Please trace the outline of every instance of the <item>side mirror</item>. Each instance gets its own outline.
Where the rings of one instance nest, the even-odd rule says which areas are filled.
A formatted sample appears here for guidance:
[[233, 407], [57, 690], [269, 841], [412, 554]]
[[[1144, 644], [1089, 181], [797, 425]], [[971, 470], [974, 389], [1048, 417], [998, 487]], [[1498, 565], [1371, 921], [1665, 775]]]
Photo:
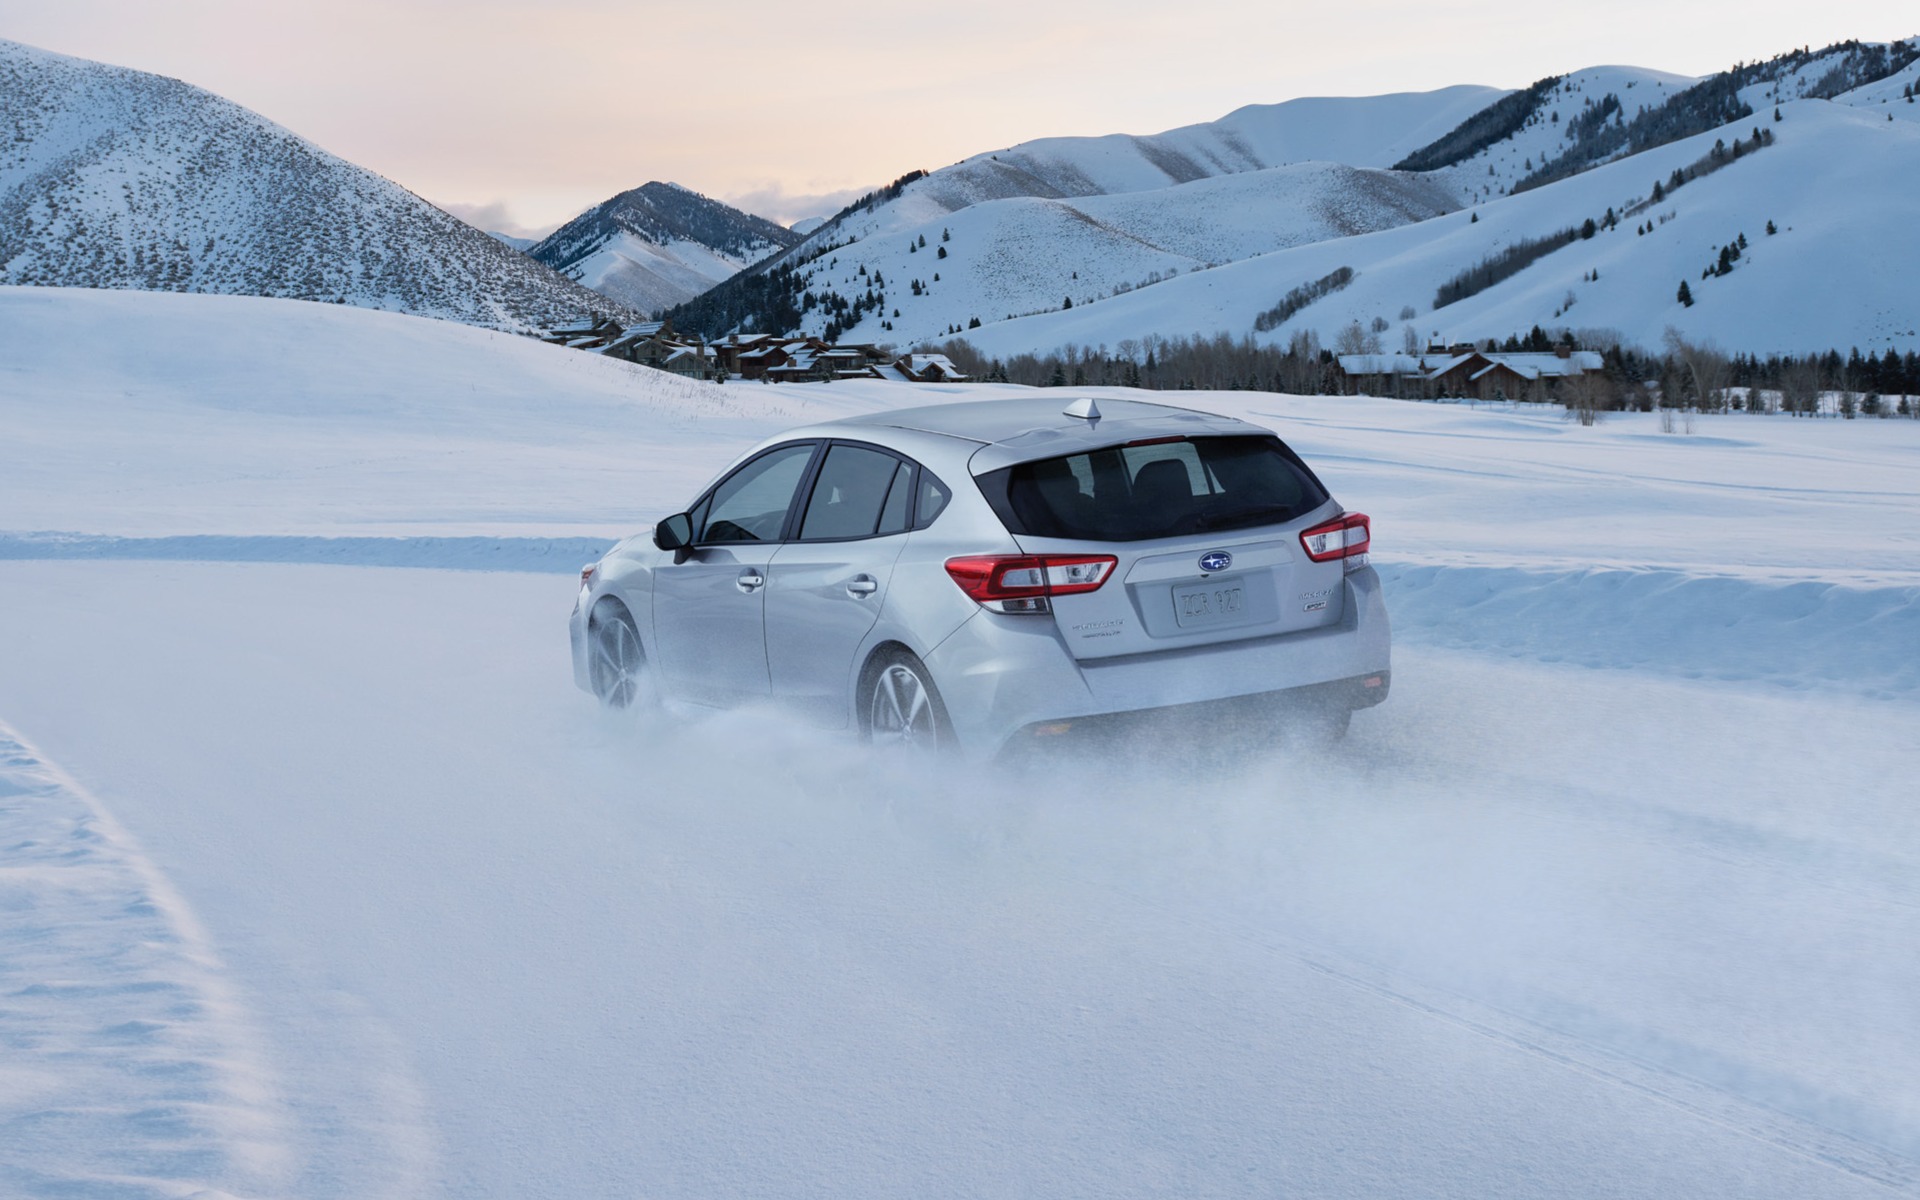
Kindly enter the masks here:
[[692, 539], [691, 517], [686, 513], [677, 513], [662, 520], [655, 525], [653, 541], [657, 548], [664, 551], [683, 551], [688, 547]]

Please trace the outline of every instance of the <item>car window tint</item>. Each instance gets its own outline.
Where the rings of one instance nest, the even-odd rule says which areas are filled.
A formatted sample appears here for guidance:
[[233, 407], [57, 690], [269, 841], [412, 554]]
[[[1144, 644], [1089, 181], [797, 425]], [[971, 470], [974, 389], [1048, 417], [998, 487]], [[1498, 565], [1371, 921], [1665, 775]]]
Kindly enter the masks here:
[[1278, 439], [1258, 436], [1227, 436], [1123, 446], [1017, 465], [980, 476], [982, 492], [1013, 534], [1108, 541], [1131, 541], [1286, 522], [1317, 508], [1328, 496], [1315, 478]]
[[951, 497], [951, 492], [941, 480], [922, 467], [919, 473], [919, 481], [915, 523], [915, 528], [925, 528], [945, 509]]
[[777, 449], [746, 464], [714, 489], [698, 542], [745, 542], [778, 540], [797, 490], [815, 448], [809, 443]]
[[[1122, 447], [1121, 454], [1135, 489], [1139, 488], [1143, 472], [1151, 478], [1157, 476], [1176, 491], [1181, 490], [1171, 482], [1184, 474], [1184, 499], [1210, 494], [1214, 490], [1194, 443], [1187, 441]], [[1171, 468], [1157, 465], [1163, 463], [1177, 464], [1183, 472], [1175, 472]]]
[[906, 462], [900, 462], [897, 467], [883, 507], [877, 532], [882, 535], [907, 531], [911, 498], [912, 468]]
[[837, 444], [830, 448], [816, 480], [801, 526], [801, 540], [839, 540], [872, 536], [878, 527], [889, 490], [901, 463], [889, 454], [857, 446]]

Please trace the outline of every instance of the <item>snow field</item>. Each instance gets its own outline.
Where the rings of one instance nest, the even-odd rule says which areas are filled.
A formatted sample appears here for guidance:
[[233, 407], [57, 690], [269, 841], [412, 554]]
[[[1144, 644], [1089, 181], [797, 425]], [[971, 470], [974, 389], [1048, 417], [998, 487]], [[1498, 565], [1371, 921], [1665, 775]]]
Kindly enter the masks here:
[[[572, 584], [558, 577], [270, 565], [12, 563], [0, 575], [0, 604], [47, 635], [0, 646], [0, 708], [33, 714], [43, 745], [87, 769], [220, 938], [295, 1077], [323, 1078], [338, 1092], [405, 1067], [438, 1148], [416, 1195], [565, 1197], [645, 1186], [659, 1195], [1271, 1194], [1866, 1195], [1916, 1186], [1920, 1061], [1911, 1021], [1920, 829], [1903, 797], [1916, 746], [1910, 709], [1401, 648], [1393, 701], [1360, 717], [1340, 754], [1322, 759], [1250, 744], [1140, 746], [1120, 755], [933, 779], [766, 716], [631, 721], [602, 715], [568, 683], [559, 620]], [[335, 1027], [308, 1022], [315, 986], [357, 997], [402, 1053], [366, 1053]], [[305, 1170], [306, 1195], [347, 1195], [351, 1157]], [[377, 1131], [389, 1115], [369, 1098], [348, 1116]]]
[[[1920, 1191], [1919, 892], [1914, 655], [1920, 533], [1917, 423], [1716, 416], [1687, 437], [1627, 415], [1588, 429], [1525, 410], [1226, 393], [1159, 397], [1267, 422], [1295, 445], [1345, 503], [1372, 513], [1397, 634], [1394, 694], [1330, 757], [1208, 729], [1014, 772], [916, 771], [768, 715], [609, 717], [571, 687], [564, 624], [579, 553], [671, 511], [753, 440], [818, 416], [1013, 393], [994, 388], [700, 386], [584, 354], [434, 322], [279, 301], [0, 289], [0, 715], [31, 740], [0, 786], [0, 873], [0, 905], [25, 895], [62, 935], [5, 947], [0, 969], [82, 981], [147, 962], [114, 949], [198, 921], [194, 971], [163, 954], [142, 970], [225, 996], [175, 1049], [240, 1081], [192, 1122], [127, 1126], [162, 1085], [105, 1035], [145, 993], [0, 991], [0, 1037], [86, 1060], [87, 1120], [34, 1121], [44, 1102], [0, 1066], [0, 1155], [34, 1189], [134, 1169], [150, 1194], [381, 1196], [780, 1195], [1860, 1196]], [[179, 921], [140, 926], [116, 877], [45, 878], [94, 795], [129, 832], [114, 852]]]

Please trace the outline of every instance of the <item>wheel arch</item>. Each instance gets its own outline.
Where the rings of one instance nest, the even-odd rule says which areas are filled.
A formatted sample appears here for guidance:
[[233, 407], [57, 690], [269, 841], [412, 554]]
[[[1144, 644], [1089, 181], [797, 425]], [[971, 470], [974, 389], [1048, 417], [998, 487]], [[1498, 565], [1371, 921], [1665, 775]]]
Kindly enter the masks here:
[[926, 671], [928, 679], [932, 681], [932, 672], [925, 664], [924, 660], [910, 645], [893, 637], [883, 637], [871, 645], [861, 659], [859, 669], [854, 673], [853, 686], [849, 699], [855, 731], [863, 735], [870, 733], [870, 717], [864, 699], [884, 664], [897, 654], [904, 654], [910, 657]]

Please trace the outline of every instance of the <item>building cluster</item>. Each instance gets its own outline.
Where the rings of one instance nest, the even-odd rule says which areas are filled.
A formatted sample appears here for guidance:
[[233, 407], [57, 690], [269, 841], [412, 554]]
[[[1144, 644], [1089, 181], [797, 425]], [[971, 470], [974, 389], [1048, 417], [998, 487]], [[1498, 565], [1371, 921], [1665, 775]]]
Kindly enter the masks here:
[[875, 378], [918, 383], [967, 382], [970, 378], [943, 355], [928, 353], [897, 355], [870, 344], [832, 344], [815, 337], [736, 333], [716, 342], [676, 335], [669, 321], [655, 321], [627, 327], [601, 317], [554, 328], [542, 337], [550, 343], [598, 353], [695, 379], [721, 381], [736, 379], [770, 382], [827, 382], [839, 379]]
[[1344, 392], [1385, 396], [1469, 397], [1486, 400], [1542, 398], [1556, 381], [1603, 370], [1602, 354], [1562, 347], [1550, 352], [1484, 352], [1467, 343], [1453, 346], [1430, 346], [1424, 354], [1384, 353], [1338, 355], [1337, 360]]

